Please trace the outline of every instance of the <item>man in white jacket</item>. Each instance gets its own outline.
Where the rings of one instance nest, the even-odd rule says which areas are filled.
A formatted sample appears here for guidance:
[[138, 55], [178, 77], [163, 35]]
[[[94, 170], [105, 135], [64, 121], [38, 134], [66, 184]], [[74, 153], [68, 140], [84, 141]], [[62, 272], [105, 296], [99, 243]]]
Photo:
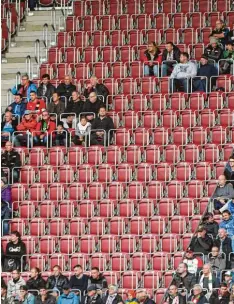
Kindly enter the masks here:
[[8, 282], [7, 287], [7, 298], [11, 297], [15, 297], [13, 298], [17, 299], [19, 298], [20, 288], [21, 286], [26, 285], [25, 280], [22, 278], [19, 270], [13, 270], [11, 274], [12, 274], [12, 279]]
[[176, 64], [170, 77], [170, 91], [171, 93], [176, 92], [177, 88], [179, 92], [182, 89], [179, 87], [183, 86], [183, 92], [189, 93], [190, 92], [190, 88], [189, 84], [190, 82], [190, 78], [196, 76], [197, 74], [197, 68], [195, 64], [193, 62], [189, 61], [189, 54], [186, 52], [182, 52], [180, 56], [180, 63]]

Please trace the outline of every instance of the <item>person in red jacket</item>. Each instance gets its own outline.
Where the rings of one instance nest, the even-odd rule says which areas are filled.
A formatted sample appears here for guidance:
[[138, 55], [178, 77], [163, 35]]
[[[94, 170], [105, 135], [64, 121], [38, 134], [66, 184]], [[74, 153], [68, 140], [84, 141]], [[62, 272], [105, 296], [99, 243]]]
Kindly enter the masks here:
[[162, 61], [162, 55], [158, 47], [155, 42], [150, 42], [148, 45], [147, 49], [144, 53], [142, 60], [144, 64], [144, 76], [154, 76], [158, 77], [159, 75], [159, 65], [161, 65]]
[[38, 145], [50, 145], [50, 142], [51, 134], [54, 138], [55, 135], [55, 131], [52, 135], [52, 133], [55, 129], [56, 131], [56, 123], [50, 119], [50, 116], [47, 110], [42, 112], [42, 117], [41, 121], [37, 123], [35, 135], [33, 138], [35, 144]]
[[[36, 130], [37, 122], [35, 118], [33, 118], [33, 116], [29, 110], [26, 110], [21, 123], [18, 125], [17, 126], [17, 131], [16, 135], [13, 140], [14, 146], [21, 146], [26, 144], [26, 146], [31, 147], [32, 145], [32, 140], [33, 132]], [[21, 130], [22, 132], [22, 133], [20, 132]]]
[[42, 99], [38, 99], [36, 92], [32, 91], [30, 94], [30, 99], [27, 105], [26, 109], [30, 111], [32, 114], [36, 114], [39, 115], [46, 109], [46, 105], [44, 100]]

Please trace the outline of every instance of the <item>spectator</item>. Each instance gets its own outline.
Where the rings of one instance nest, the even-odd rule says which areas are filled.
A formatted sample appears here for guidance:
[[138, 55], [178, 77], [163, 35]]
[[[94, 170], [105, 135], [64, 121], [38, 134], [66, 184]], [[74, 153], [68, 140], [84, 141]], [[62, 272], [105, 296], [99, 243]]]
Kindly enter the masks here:
[[229, 291], [228, 292], [228, 287], [226, 283], [224, 282], [220, 284], [220, 288], [219, 292], [220, 291], [219, 295], [218, 299], [219, 297], [220, 304], [229, 304], [230, 296], [231, 295]]
[[91, 92], [95, 92], [97, 96], [103, 96], [103, 97], [102, 101], [105, 102], [109, 93], [109, 92], [106, 86], [103, 84], [98, 83], [98, 78], [96, 76], [92, 76], [90, 79], [90, 83], [87, 86], [87, 87], [84, 92], [84, 96], [87, 98], [88, 98]]
[[199, 261], [198, 260], [194, 255], [193, 251], [188, 249], [185, 253], [184, 260], [183, 258], [183, 263], [187, 264], [188, 270], [188, 272], [192, 274], [196, 274], [197, 273], [198, 265]]
[[62, 291], [64, 286], [68, 284], [69, 284], [68, 278], [66, 276], [62, 275], [61, 268], [60, 266], [56, 265], [53, 268], [53, 275], [48, 278], [47, 283], [46, 285], [47, 289], [50, 289], [57, 288], [61, 294]]
[[95, 289], [103, 290], [107, 289], [108, 285], [105, 277], [100, 273], [99, 268], [95, 267], [94, 266], [91, 270], [91, 275], [89, 279], [88, 280], [88, 287], [93, 286], [97, 288]]
[[[190, 82], [190, 78], [196, 76], [197, 72], [197, 68], [195, 64], [193, 62], [189, 61], [189, 57], [188, 53], [184, 52], [182, 52], [180, 56], [180, 63], [176, 64], [170, 77], [170, 90], [171, 92], [175, 92], [176, 90], [186, 92], [190, 92], [190, 88], [189, 84]], [[181, 86], [183, 86], [183, 89], [181, 89]]]
[[167, 42], [166, 47], [163, 52], [162, 57], [162, 62], [163, 60], [162, 67], [162, 75], [163, 77], [168, 76], [170, 75], [172, 71], [176, 61], [178, 64], [180, 61], [180, 49], [171, 42]]
[[219, 282], [215, 275], [212, 272], [211, 265], [207, 264], [205, 264], [203, 265], [202, 274], [199, 279], [199, 283], [203, 289], [207, 289], [208, 292], [207, 297], [210, 297], [211, 293], [213, 288], [219, 288]]
[[226, 257], [226, 269], [230, 269], [230, 265], [229, 256], [232, 251], [232, 242], [231, 238], [228, 237], [226, 229], [222, 228], [218, 230], [218, 237], [214, 242], [215, 246], [216, 246], [220, 249], [220, 253], [224, 253]]
[[1, 200], [7, 202], [11, 208], [12, 200], [11, 191], [11, 187], [8, 185], [6, 177], [3, 176], [1, 179]]
[[[42, 278], [40, 273], [40, 269], [36, 267], [35, 267], [31, 269], [31, 273], [30, 277], [31, 277], [27, 282], [26, 284], [29, 290], [38, 290], [39, 292], [40, 287], [44, 287], [46, 283], [44, 279]], [[34, 292], [36, 293], [33, 293], [36, 297], [37, 293], [38, 292]]]
[[67, 100], [68, 101], [71, 96], [73, 91], [76, 91], [76, 86], [72, 84], [71, 79], [72, 78], [68, 75], [65, 75], [64, 80], [64, 82], [60, 83], [56, 90], [58, 94], [62, 97], [65, 97]]
[[54, 86], [50, 83], [50, 78], [49, 74], [46, 74], [42, 75], [42, 81], [38, 88], [37, 93], [38, 96], [42, 97], [46, 97], [46, 102], [48, 102], [49, 103], [51, 98], [53, 94], [56, 90]]
[[42, 119], [41, 121], [37, 123], [36, 129], [36, 133], [34, 137], [33, 138], [35, 144], [50, 145], [50, 140], [51, 136], [54, 137], [55, 133], [51, 133], [56, 130], [56, 126], [55, 122], [51, 120], [48, 111], [43, 111], [42, 115]]
[[51, 295], [56, 299], [56, 304], [60, 295], [60, 291], [56, 288], [53, 288]]
[[233, 44], [234, 40], [234, 23], [233, 25], [233, 29], [230, 29], [229, 34], [228, 32], [227, 38], [228, 42], [232, 42]]
[[67, 105], [67, 107], [65, 111], [67, 113], [75, 113], [78, 118], [80, 114], [83, 110], [84, 105], [84, 101], [82, 100], [80, 95], [77, 91], [73, 91], [70, 99]]
[[214, 218], [213, 214], [208, 212], [204, 217], [203, 220], [203, 225], [206, 230], [208, 235], [212, 235], [214, 239], [215, 237], [216, 239], [216, 237], [218, 233], [219, 225], [215, 220], [214, 222]]
[[192, 303], [201, 304], [206, 304], [207, 302], [207, 298], [204, 296], [202, 287], [200, 286], [202, 285], [196, 284], [193, 288], [192, 293], [188, 299], [188, 301], [191, 301]]
[[95, 92], [91, 92], [89, 96], [89, 99], [87, 100], [86, 101], [83, 108], [83, 112], [90, 113], [87, 118], [89, 119], [87, 120], [92, 120], [93, 118], [93, 113], [97, 115], [99, 111], [100, 107], [105, 107], [104, 103], [98, 98], [96, 93]]
[[133, 290], [128, 290], [127, 295], [127, 301], [126, 299], [125, 304], [138, 304], [138, 302], [136, 296], [136, 292]]
[[231, 183], [227, 182], [225, 175], [220, 175], [218, 179], [218, 184], [216, 188], [214, 193], [211, 198], [212, 199], [214, 200], [214, 206], [215, 210], [218, 210], [224, 206], [228, 200], [230, 200], [234, 195], [234, 191], [233, 187]]
[[97, 292], [97, 287], [94, 285], [90, 285], [87, 289], [87, 294], [84, 300], [84, 304], [103, 304], [102, 298], [101, 297]]
[[74, 143], [78, 145], [85, 144], [86, 141], [87, 143], [87, 139], [91, 129], [91, 123], [87, 121], [86, 117], [81, 117], [80, 121], [77, 125], [77, 126], [75, 134]]
[[61, 120], [63, 123], [64, 128], [67, 129], [75, 129], [76, 127], [76, 117], [72, 114], [68, 114], [66, 118], [62, 118]]
[[56, 297], [53, 297], [55, 296], [49, 294], [47, 290], [46, 290], [44, 286], [39, 286], [39, 294], [36, 298], [35, 300], [35, 304], [56, 304]]
[[10, 297], [9, 299], [7, 296], [7, 286], [3, 284], [1, 286], [1, 304], [13, 304], [15, 303], [14, 298]]
[[197, 232], [193, 238], [192, 238], [190, 246], [190, 249], [195, 252], [204, 254], [205, 258], [205, 262], [212, 247], [212, 243], [213, 243], [212, 239], [207, 235], [207, 232], [204, 226], [200, 226], [197, 231]]
[[53, 92], [52, 101], [48, 104], [47, 109], [47, 111], [51, 114], [56, 114], [58, 118], [62, 113], [66, 112], [65, 111], [65, 105], [63, 101], [61, 101], [60, 96], [56, 91], [54, 94]]
[[22, 304], [33, 304], [35, 303], [35, 299], [34, 295], [28, 292], [28, 287], [25, 285], [20, 287], [20, 291], [19, 302]]
[[83, 273], [83, 270], [81, 265], [75, 265], [73, 269], [74, 273], [74, 274], [70, 279], [70, 288], [72, 289], [76, 289], [80, 290], [82, 296], [87, 289], [88, 283], [88, 276]]
[[[16, 126], [18, 127], [17, 128], [18, 134], [17, 132], [13, 139], [14, 146], [16, 146], [16, 147], [25, 145], [29, 147], [30, 149], [32, 146], [32, 141], [33, 135], [36, 129], [37, 123], [36, 119], [33, 116], [29, 110], [26, 110], [23, 118], [20, 124]], [[24, 133], [20, 133], [21, 130]]]
[[108, 291], [106, 296], [104, 297], [103, 302], [105, 304], [117, 304], [124, 303], [123, 299], [122, 298], [118, 293], [118, 287], [119, 286], [115, 285], [112, 284], [108, 286]]
[[196, 279], [194, 275], [188, 272], [188, 268], [187, 264], [183, 263], [180, 263], [178, 267], [174, 276], [171, 284], [176, 286], [176, 287], [181, 289], [186, 288], [189, 292], [193, 287], [195, 285]]
[[2, 230], [2, 234], [4, 235], [8, 235], [9, 233], [9, 221], [12, 217], [12, 211], [9, 205], [9, 203], [3, 200], [1, 200], [1, 216]]
[[233, 285], [232, 276], [232, 272], [230, 271], [226, 271], [224, 274], [224, 281], [227, 285], [228, 289], [231, 289]]
[[58, 146], [63, 146], [67, 147], [68, 145], [69, 137], [68, 137], [69, 135], [67, 131], [63, 126], [63, 123], [61, 122], [59, 122], [55, 133], [55, 145]]
[[164, 304], [172, 304], [176, 303], [181, 304], [186, 304], [186, 297], [181, 295], [178, 291], [178, 289], [176, 285], [171, 285], [168, 290], [168, 294], [166, 295], [166, 299]]
[[94, 132], [91, 132], [90, 139], [90, 144], [93, 145], [108, 145], [108, 138], [110, 135], [109, 141], [111, 141], [112, 133], [111, 135], [109, 131], [114, 129], [114, 126], [112, 118], [107, 116], [105, 107], [100, 107], [99, 112], [99, 117], [96, 117], [93, 122], [92, 125], [92, 130], [98, 130]]
[[[204, 51], [204, 55], [207, 56], [208, 60], [211, 60], [213, 62], [218, 63], [218, 62], [222, 57], [223, 52], [221, 47], [218, 44], [218, 40], [216, 38], [212, 37], [210, 37], [210, 44], [206, 47]], [[216, 67], [218, 67], [218, 64], [216, 64]]]
[[27, 76], [26, 74], [22, 76], [21, 80], [21, 84], [18, 85], [13, 87], [11, 91], [13, 95], [18, 94], [20, 94], [23, 98], [27, 98], [28, 102], [30, 99], [30, 94], [32, 91], [35, 92], [37, 91], [37, 88], [35, 84], [29, 80], [28, 74]]
[[26, 109], [30, 111], [32, 114], [36, 114], [39, 115], [46, 109], [46, 105], [43, 99], [38, 99], [36, 92], [32, 91], [30, 94], [30, 99], [27, 105]]
[[233, 239], [234, 233], [234, 221], [232, 216], [231, 215], [230, 211], [226, 210], [222, 212], [222, 217], [223, 219], [219, 225], [220, 228], [222, 228], [226, 229], [228, 235], [232, 240], [232, 248], [234, 252], [234, 237]]
[[226, 269], [226, 259], [225, 255], [222, 254], [217, 246], [213, 246], [210, 254], [209, 255], [208, 261], [213, 271], [216, 271], [219, 275], [220, 278], [220, 272], [225, 269]]
[[140, 292], [138, 292], [137, 297], [139, 303], [144, 304], [155, 304], [155, 302], [151, 299], [149, 297], [146, 291], [144, 290], [140, 290]]
[[10, 140], [10, 137], [16, 129], [17, 121], [13, 116], [11, 112], [7, 111], [4, 116], [4, 120], [1, 123], [1, 138], [2, 142], [6, 142], [6, 141]]
[[25, 281], [21, 276], [20, 270], [16, 269], [12, 271], [11, 276], [12, 274], [12, 279], [8, 282], [7, 289], [7, 298], [12, 297], [16, 300], [20, 299], [19, 298], [20, 292], [20, 287], [26, 285]]
[[57, 304], [78, 304], [79, 302], [77, 295], [73, 292], [71, 292], [69, 284], [65, 284], [63, 287], [63, 291], [62, 295], [59, 296]]
[[19, 169], [14, 169], [13, 171], [13, 168], [17, 168], [21, 167], [21, 162], [19, 153], [15, 150], [13, 149], [12, 144], [10, 141], [7, 141], [5, 147], [5, 151], [1, 156], [1, 161], [2, 167], [5, 167], [10, 169], [10, 176], [11, 180], [13, 176], [13, 182], [17, 182], [19, 178]]
[[222, 20], [217, 20], [216, 23], [216, 27], [212, 32], [210, 36], [215, 38], [219, 40], [217, 41], [222, 44], [222, 45], [224, 48], [227, 41], [228, 37], [227, 36], [229, 32], [229, 29], [224, 27], [226, 26]]
[[200, 68], [198, 69], [197, 76], [193, 81], [193, 90], [196, 91], [201, 91], [205, 92], [210, 91], [210, 80], [213, 76], [212, 81], [211, 87], [213, 87], [214, 84], [215, 85], [216, 80], [214, 77], [218, 75], [218, 72], [216, 68], [213, 64], [209, 64], [208, 62], [208, 58], [206, 55], [202, 55], [201, 59], [200, 60]]
[[24, 260], [23, 256], [26, 255], [26, 248], [25, 243], [21, 240], [21, 236], [19, 232], [17, 231], [12, 231], [11, 233], [10, 240], [7, 244], [6, 249], [6, 251], [4, 259], [4, 267], [3, 267], [5, 272], [10, 272], [16, 269], [20, 269], [21, 267], [21, 263], [22, 261], [24, 265]]
[[156, 44], [155, 42], [149, 42], [148, 45], [147, 49], [144, 53], [144, 55], [142, 59], [142, 61], [144, 64], [144, 76], [148, 77], [149, 76], [153, 76], [158, 77], [159, 75], [159, 65], [161, 65], [162, 61], [162, 56], [161, 52], [159, 48]]
[[232, 155], [229, 159], [229, 161], [226, 166], [225, 168], [224, 175], [225, 175], [227, 180], [231, 182], [234, 187], [234, 155]]
[[220, 65], [220, 74], [233, 74], [233, 70], [234, 52], [234, 41], [232, 42], [227, 42], [226, 49], [223, 53], [223, 59], [225, 60], [221, 60]]
[[17, 93], [14, 96], [14, 102], [12, 103], [7, 107], [5, 112], [10, 112], [14, 115], [21, 117], [23, 116], [26, 109], [26, 103], [22, 101], [22, 95]]
[[219, 210], [222, 212], [225, 210], [231, 211], [230, 212], [233, 217], [234, 215], [234, 195], [233, 195], [232, 199], [231, 199]]

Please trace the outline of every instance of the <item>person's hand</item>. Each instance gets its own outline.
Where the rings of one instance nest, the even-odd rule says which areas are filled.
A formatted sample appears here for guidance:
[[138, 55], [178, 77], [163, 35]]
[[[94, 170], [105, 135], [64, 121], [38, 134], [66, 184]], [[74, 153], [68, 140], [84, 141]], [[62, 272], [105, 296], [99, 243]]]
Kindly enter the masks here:
[[12, 110], [12, 107], [10, 106], [9, 105], [7, 109], [10, 111]]
[[149, 66], [153, 66], [153, 62], [149, 62]]
[[83, 141], [83, 136], [80, 136], [79, 139], [81, 141]]
[[81, 95], [80, 98], [82, 101], [86, 101], [86, 97], [83, 95]]
[[42, 134], [40, 135], [40, 139], [42, 139], [46, 136], [43, 134]]

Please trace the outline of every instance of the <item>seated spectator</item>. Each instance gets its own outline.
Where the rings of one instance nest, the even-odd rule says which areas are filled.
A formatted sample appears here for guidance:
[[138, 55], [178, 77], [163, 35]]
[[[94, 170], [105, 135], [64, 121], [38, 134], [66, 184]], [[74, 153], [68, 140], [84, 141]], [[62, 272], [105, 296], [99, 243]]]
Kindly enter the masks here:
[[141, 60], [144, 64], [144, 75], [145, 77], [152, 76], [158, 77], [159, 75], [159, 68], [162, 62], [162, 56], [161, 52], [159, 48], [156, 44], [155, 42], [149, 42], [148, 45], [147, 49], [144, 53], [143, 59], [142, 57]]
[[7, 289], [7, 298], [12, 297], [15, 299], [13, 300], [17, 300], [19, 299], [20, 291], [20, 287], [26, 285], [25, 281], [21, 276], [21, 274], [19, 270], [16, 269], [12, 271], [11, 276], [12, 274], [12, 279], [8, 282]]
[[11, 187], [7, 184], [7, 180], [6, 177], [2, 176], [1, 183], [1, 217], [2, 229], [2, 233], [3, 235], [7, 235], [9, 232], [9, 221], [12, 216], [11, 215], [12, 213], [11, 208], [12, 204], [11, 193]]
[[35, 296], [31, 293], [28, 292], [28, 287], [25, 285], [20, 287], [20, 291], [19, 302], [22, 304], [34, 304], [35, 302]]
[[227, 180], [231, 182], [234, 187], [234, 156], [233, 154], [230, 158], [229, 156], [229, 161], [226, 166], [225, 168], [224, 175], [225, 175]]
[[232, 251], [232, 242], [231, 238], [228, 237], [226, 229], [222, 228], [218, 230], [218, 236], [214, 241], [214, 245], [218, 247], [220, 251], [220, 253], [224, 253], [226, 258], [226, 269], [230, 269], [230, 265], [229, 256]]
[[[107, 116], [105, 107], [100, 107], [99, 112], [99, 116], [95, 118], [92, 124], [91, 131], [92, 131], [90, 137], [90, 144], [93, 145], [108, 145], [108, 137], [110, 137], [109, 140], [110, 142], [112, 135], [109, 131], [114, 129], [114, 126], [112, 118]], [[97, 130], [96, 132], [92, 130]]]
[[[55, 122], [51, 120], [48, 111], [43, 111], [41, 121], [37, 123], [35, 135], [33, 138], [35, 144], [38, 145], [50, 145], [50, 139], [52, 135], [54, 139], [55, 134], [53, 131], [57, 130], [56, 129], [56, 125]], [[53, 136], [52, 133], [52, 131], [53, 132]]]
[[45, 288], [44, 286], [40, 286], [39, 289], [39, 296], [38, 294], [35, 300], [35, 304], [56, 304], [56, 297], [52, 296], [54, 295], [49, 294], [49, 293]]
[[175, 64], [180, 62], [180, 49], [171, 42], [167, 42], [166, 47], [163, 52], [162, 57], [162, 62], [163, 60], [162, 67], [162, 77], [169, 76], [172, 72], [173, 68]]
[[229, 29], [225, 27], [225, 25], [223, 21], [221, 20], [217, 20], [216, 23], [216, 27], [212, 32], [210, 36], [215, 38], [219, 40], [218, 41], [224, 48], [227, 41], [227, 36], [229, 32]]
[[213, 288], [219, 288], [219, 282], [215, 275], [215, 274], [212, 273], [211, 265], [207, 264], [204, 264], [203, 266], [202, 273], [198, 281], [199, 281], [199, 283], [203, 289], [207, 289], [208, 293], [207, 294], [207, 298], [209, 298], [212, 292]]
[[69, 284], [67, 284], [63, 286], [63, 293], [59, 296], [58, 301], [57, 303], [60, 304], [78, 304], [79, 302], [79, 300], [77, 296], [74, 292], [71, 292]]
[[30, 99], [27, 105], [26, 109], [32, 113], [32, 114], [36, 114], [39, 115], [46, 109], [46, 105], [44, 100], [38, 98], [36, 92], [32, 91], [30, 94]]
[[87, 295], [86, 295], [84, 300], [84, 304], [103, 304], [102, 298], [101, 297], [98, 293], [97, 291], [97, 287], [94, 285], [90, 285], [89, 287], [88, 285], [87, 291]]
[[105, 277], [100, 273], [99, 268], [95, 267], [94, 266], [91, 270], [91, 275], [88, 280], [88, 289], [91, 285], [95, 287], [97, 288], [95, 289], [103, 290], [107, 289], [108, 285]]
[[5, 150], [4, 153], [1, 154], [1, 161], [2, 167], [9, 168], [10, 172], [10, 180], [12, 180], [12, 177], [14, 182], [17, 182], [19, 178], [19, 173], [20, 169], [17, 168], [21, 167], [21, 161], [19, 153], [14, 149], [13, 148], [12, 143], [9, 141], [7, 141], [5, 146]]
[[232, 272], [230, 271], [226, 271], [224, 274], [224, 284], [225, 282], [229, 290], [230, 289], [231, 289], [233, 285], [232, 278]]
[[[170, 77], [170, 92], [175, 92], [176, 90], [186, 92], [190, 92], [190, 78], [196, 76], [197, 72], [197, 68], [195, 64], [193, 62], [189, 61], [189, 57], [188, 53], [184, 52], [180, 54], [180, 63], [176, 64]], [[183, 87], [181, 90], [181, 86]]]
[[70, 76], [69, 75], [65, 75], [64, 80], [64, 82], [61, 82], [58, 86], [56, 91], [61, 97], [65, 97], [67, 100], [68, 101], [71, 96], [73, 91], [76, 91], [76, 86], [72, 84], [72, 80]]
[[51, 98], [53, 94], [56, 90], [56, 89], [50, 82], [50, 78], [49, 74], [45, 74], [43, 75], [42, 76], [42, 81], [37, 90], [37, 95], [40, 97], [46, 97], [46, 102], [48, 102], [49, 103]]
[[[80, 114], [83, 110], [84, 104], [84, 102], [81, 96], [77, 91], [73, 91], [71, 97], [68, 102], [67, 107], [65, 111], [67, 113], [75, 113], [77, 118]], [[84, 99], [86, 98], [83, 95]]]
[[192, 303], [201, 304], [205, 304], [207, 303], [207, 299], [203, 293], [203, 289], [202, 289], [201, 285], [198, 284], [194, 285], [194, 286], [192, 290], [192, 294], [189, 296], [188, 301], [191, 301]]
[[73, 268], [74, 274], [70, 279], [70, 287], [71, 289], [75, 289], [80, 290], [80, 291], [83, 296], [84, 292], [86, 292], [88, 283], [88, 281], [89, 277], [85, 274], [83, 272], [82, 266], [80, 265], [75, 265]]
[[[200, 60], [200, 68], [198, 68], [197, 76], [193, 81], [193, 90], [196, 91], [200, 91], [205, 92], [210, 91], [210, 78], [218, 75], [218, 72], [216, 68], [213, 64], [209, 64], [208, 62], [208, 58], [206, 55], [202, 55], [201, 59]], [[212, 88], [214, 84], [215, 86], [216, 79], [214, 78], [212, 78], [212, 82], [211, 86]]]
[[223, 59], [225, 60], [221, 60], [220, 65], [220, 74], [233, 74], [233, 70], [234, 52], [234, 41], [232, 42], [227, 42], [226, 46], [226, 50], [223, 53]]
[[228, 200], [230, 200], [234, 195], [234, 191], [233, 187], [231, 183], [227, 182], [225, 175], [220, 175], [218, 179], [218, 184], [211, 198], [212, 199], [214, 200], [214, 206], [215, 210], [218, 210], [224, 206]]
[[234, 40], [234, 25], [233, 23], [233, 28], [231, 29], [230, 30], [227, 36], [227, 40], [228, 42], [232, 42], [233, 44]]
[[7, 182], [7, 178], [3, 176], [2, 175], [1, 182], [1, 200], [7, 202], [11, 208], [12, 203], [11, 188], [8, 184]]
[[222, 48], [218, 45], [218, 40], [216, 38], [212, 37], [210, 37], [210, 44], [206, 47], [204, 51], [204, 55], [209, 59], [207, 60], [211, 60], [211, 61], [216, 63], [216, 67], [218, 67], [218, 61], [222, 58], [223, 52]]
[[149, 297], [146, 291], [147, 290], [140, 290], [142, 291], [138, 292], [137, 297], [139, 303], [144, 304], [142, 303], [147, 304], [155, 304], [155, 302], [151, 299]]
[[193, 238], [192, 238], [189, 249], [196, 253], [203, 253], [205, 257], [205, 261], [212, 247], [213, 243], [212, 239], [207, 235], [207, 232], [204, 226], [199, 226], [197, 232]]
[[125, 302], [125, 304], [138, 304], [138, 302], [136, 296], [136, 292], [133, 290], [128, 290], [127, 294], [127, 298]]
[[10, 112], [14, 115], [21, 117], [23, 116], [26, 109], [26, 104], [27, 103], [23, 102], [21, 94], [16, 93], [14, 96], [14, 102], [12, 103], [7, 107], [5, 112]]
[[14, 118], [11, 112], [9, 112], [9, 111], [5, 113], [4, 118], [4, 119], [1, 123], [1, 141], [4, 142], [8, 141], [13, 133], [16, 129], [17, 121], [18, 120]]
[[220, 284], [219, 294], [218, 299], [219, 297], [220, 304], [229, 304], [231, 294], [230, 293], [228, 289], [228, 285], [224, 282]]
[[100, 99], [104, 102], [106, 101], [107, 97], [109, 94], [109, 92], [107, 88], [104, 84], [98, 83], [98, 78], [96, 76], [92, 76], [90, 79], [90, 83], [87, 86], [87, 87], [84, 92], [84, 96], [87, 98], [88, 98], [91, 92], [95, 92], [98, 96], [103, 96], [103, 100], [101, 97]]
[[59, 122], [55, 133], [55, 145], [58, 146], [66, 146], [64, 147], [68, 146], [69, 139], [69, 135], [67, 130], [63, 127], [63, 123], [61, 122]]
[[69, 284], [68, 278], [62, 274], [61, 267], [59, 265], [55, 265], [53, 268], [53, 275], [50, 276], [47, 281], [46, 288], [49, 289], [57, 288], [61, 294], [62, 290], [63, 292], [63, 287], [68, 284]]
[[183, 263], [180, 263], [178, 267], [174, 276], [171, 284], [176, 286], [177, 288], [184, 289], [184, 288], [188, 290], [188, 292], [192, 289], [196, 282], [196, 280], [195, 275], [188, 272], [188, 268], [187, 264]]
[[215, 220], [214, 222], [214, 217], [212, 213], [206, 213], [203, 219], [203, 225], [206, 230], [208, 235], [212, 235], [214, 239], [215, 237], [216, 239], [216, 237], [218, 233], [219, 225]]
[[21, 236], [19, 232], [17, 231], [12, 231], [11, 233], [10, 240], [7, 244], [6, 248], [6, 252], [4, 258], [4, 264], [3, 271], [8, 272], [10, 272], [16, 269], [21, 269], [22, 256], [26, 255], [26, 248], [25, 243], [21, 240]]
[[[23, 118], [20, 124], [18, 125], [17, 126], [17, 131], [18, 131], [15, 135], [13, 139], [13, 143], [15, 147], [27, 145], [30, 149], [32, 146], [32, 138], [36, 129], [37, 123], [36, 119], [34, 117], [31, 113], [30, 111], [26, 110]], [[22, 133], [19, 132], [22, 131]]]
[[[40, 287], [44, 287], [46, 283], [44, 279], [42, 278], [40, 273], [40, 269], [36, 267], [32, 267], [31, 270], [30, 278], [27, 282], [26, 284], [29, 290], [38, 290], [39, 292]], [[37, 292], [33, 292], [34, 295], [36, 296], [38, 294]]]
[[47, 107], [47, 111], [51, 114], [55, 114], [57, 115], [57, 119], [59, 119], [60, 115], [61, 114], [65, 112], [65, 105], [63, 101], [62, 102], [59, 95], [56, 91], [55, 93], [53, 93], [51, 102], [49, 103]]
[[222, 216], [223, 220], [220, 222], [219, 226], [220, 228], [224, 228], [227, 232], [228, 236], [232, 239], [232, 248], [234, 252], [234, 220], [230, 212], [231, 211], [226, 210], [222, 212]]
[[91, 123], [87, 121], [86, 117], [81, 117], [80, 121], [77, 125], [77, 127], [75, 133], [74, 143], [77, 145], [81, 145], [86, 143], [91, 129]]
[[94, 118], [92, 113], [96, 114], [97, 115], [99, 111], [100, 107], [105, 107], [104, 103], [98, 98], [96, 93], [95, 92], [91, 92], [89, 96], [89, 99], [87, 100], [86, 101], [83, 108], [83, 112], [88, 113], [90, 113], [87, 117], [89, 121], [93, 119]]
[[35, 84], [29, 80], [28, 74], [27, 76], [26, 74], [22, 76], [21, 80], [21, 84], [18, 85], [13, 87], [11, 91], [13, 95], [18, 94], [20, 94], [23, 98], [27, 98], [28, 102], [30, 99], [30, 93], [32, 92], [36, 92], [37, 90], [37, 88]]
[[230, 199], [220, 210], [222, 213], [224, 210], [228, 210], [230, 212], [233, 217], [234, 215], [234, 194], [232, 198], [233, 199]]
[[10, 297], [9, 299], [7, 296], [7, 286], [4, 284], [2, 284], [1, 287], [1, 304], [11, 304], [15, 303], [14, 300], [14, 298]]
[[219, 248], [217, 246], [213, 246], [210, 253], [208, 258], [208, 262], [210, 265], [213, 271], [216, 271], [217, 274], [219, 274], [218, 278], [219, 276], [220, 278], [220, 272], [225, 269], [226, 269], [226, 256], [220, 252]]
[[67, 129], [75, 129], [76, 127], [76, 117], [72, 114], [68, 114], [66, 118], [62, 118], [61, 120], [63, 123], [64, 128]]
[[106, 295], [103, 300], [103, 303], [106, 304], [110, 303], [115, 304], [124, 303], [123, 299], [122, 298], [118, 293], [118, 286], [113, 284], [112, 284], [108, 286], [108, 290]]
[[56, 299], [56, 304], [58, 300], [58, 299], [60, 295], [60, 293], [58, 289], [57, 288], [53, 288], [51, 295]]
[[171, 285], [168, 289], [168, 295], [167, 293], [166, 298], [164, 304], [171, 304], [176, 303], [180, 304], [184, 304], [188, 303], [186, 301], [186, 297], [180, 294], [176, 285]]
[[183, 263], [187, 264], [188, 268], [188, 272], [192, 274], [196, 274], [198, 269], [198, 262], [199, 262], [197, 258], [193, 256], [195, 255], [194, 254], [193, 251], [188, 249], [185, 253], [183, 261]]

